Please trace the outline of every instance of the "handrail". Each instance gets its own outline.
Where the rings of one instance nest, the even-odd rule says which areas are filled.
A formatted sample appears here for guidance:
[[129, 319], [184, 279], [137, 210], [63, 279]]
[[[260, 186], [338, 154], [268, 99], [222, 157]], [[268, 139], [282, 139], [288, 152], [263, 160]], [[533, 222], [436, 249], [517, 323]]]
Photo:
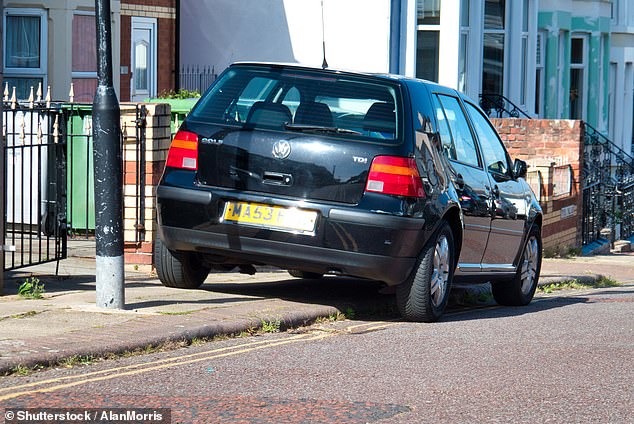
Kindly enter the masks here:
[[585, 122], [586, 131], [585, 142], [586, 145], [595, 145], [599, 144], [604, 146], [613, 154], [624, 163], [628, 164], [632, 172], [634, 172], [634, 158], [623, 150], [610, 139], [591, 125]]
[[487, 115], [491, 116], [492, 110], [496, 112], [498, 118], [502, 118], [506, 113], [509, 117], [516, 118], [524, 117], [530, 119], [532, 118], [518, 106], [502, 95], [490, 93], [482, 93], [480, 96], [480, 105]]

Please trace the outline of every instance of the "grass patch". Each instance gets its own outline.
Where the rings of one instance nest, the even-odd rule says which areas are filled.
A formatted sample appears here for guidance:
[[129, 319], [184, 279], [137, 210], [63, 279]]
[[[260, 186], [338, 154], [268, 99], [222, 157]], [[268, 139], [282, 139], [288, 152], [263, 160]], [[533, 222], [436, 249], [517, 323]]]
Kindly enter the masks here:
[[93, 364], [96, 358], [92, 355], [74, 355], [59, 361], [58, 365], [65, 368], [71, 368], [80, 365], [88, 365]]
[[44, 283], [40, 281], [37, 277], [29, 277], [23, 282], [19, 285], [18, 291], [18, 295], [21, 297], [31, 299], [42, 299], [45, 291]]
[[320, 317], [316, 319], [314, 323], [317, 324], [331, 323], [333, 322], [346, 320], [347, 318], [345, 314], [338, 311], [336, 313], [332, 313], [326, 317]]
[[537, 291], [541, 293], [548, 294], [555, 291], [566, 290], [577, 290], [593, 288], [603, 288], [618, 287], [623, 284], [607, 277], [603, 277], [593, 282], [586, 283], [575, 279], [562, 281], [538, 286]]

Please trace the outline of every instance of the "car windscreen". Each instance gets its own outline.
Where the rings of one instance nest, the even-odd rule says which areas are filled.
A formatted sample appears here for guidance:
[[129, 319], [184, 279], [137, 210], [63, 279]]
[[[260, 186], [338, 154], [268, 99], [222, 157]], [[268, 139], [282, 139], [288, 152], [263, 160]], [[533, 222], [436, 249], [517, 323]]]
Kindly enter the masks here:
[[245, 129], [264, 129], [326, 134], [336, 136], [385, 143], [397, 143], [402, 132], [401, 96], [398, 84], [375, 78], [291, 68], [234, 66], [224, 73], [190, 113], [189, 120]]

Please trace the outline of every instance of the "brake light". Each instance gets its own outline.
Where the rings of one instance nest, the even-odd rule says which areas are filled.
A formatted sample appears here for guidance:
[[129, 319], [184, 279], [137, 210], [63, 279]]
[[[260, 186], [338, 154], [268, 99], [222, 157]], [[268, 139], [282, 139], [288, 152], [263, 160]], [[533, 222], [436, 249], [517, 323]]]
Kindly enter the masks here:
[[424, 198], [425, 194], [420, 176], [414, 159], [410, 158], [387, 156], [376, 156], [371, 165], [365, 191], [394, 195], [411, 197]]
[[197, 170], [198, 156], [198, 135], [187, 131], [178, 131], [174, 137], [169, 150], [165, 166], [186, 169]]

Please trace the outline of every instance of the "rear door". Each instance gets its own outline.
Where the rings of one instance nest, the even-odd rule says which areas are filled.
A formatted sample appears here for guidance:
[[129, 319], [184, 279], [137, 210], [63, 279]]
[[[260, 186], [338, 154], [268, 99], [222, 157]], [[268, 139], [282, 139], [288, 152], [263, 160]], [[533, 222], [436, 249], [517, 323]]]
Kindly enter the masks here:
[[452, 95], [439, 93], [432, 96], [440, 135], [444, 153], [448, 158], [453, 169], [452, 178], [457, 191], [464, 216], [464, 237], [458, 267], [460, 272], [479, 272], [481, 268], [481, 263], [487, 244], [491, 223], [491, 191], [488, 176], [483, 168], [477, 144], [469, 126], [467, 118], [458, 98]]
[[466, 107], [472, 120], [473, 126], [479, 140], [492, 194], [494, 208], [491, 224], [491, 231], [482, 262], [483, 269], [490, 271], [511, 271], [515, 268], [513, 264], [520, 250], [526, 225], [528, 208], [530, 203], [530, 194], [525, 191], [523, 184], [512, 176], [511, 162], [507, 152], [497, 133], [483, 113], [475, 106], [467, 102]]

